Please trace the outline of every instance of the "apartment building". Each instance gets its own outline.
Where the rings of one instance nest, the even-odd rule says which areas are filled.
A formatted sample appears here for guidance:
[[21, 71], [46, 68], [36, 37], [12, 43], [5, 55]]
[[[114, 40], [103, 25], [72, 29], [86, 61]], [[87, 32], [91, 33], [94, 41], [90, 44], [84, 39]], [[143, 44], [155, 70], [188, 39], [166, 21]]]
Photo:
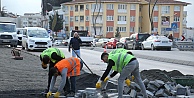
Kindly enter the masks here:
[[[162, 35], [173, 33], [174, 37], [180, 37], [183, 31], [183, 27], [185, 26], [183, 23], [185, 17], [184, 14], [184, 6], [188, 6], [188, 3], [184, 2], [177, 1], [171, 0], [159, 0], [153, 10], [153, 16], [152, 16], [154, 27], [152, 32], [151, 27], [151, 25], [149, 19], [149, 0], [101, 0], [101, 2], [96, 4], [95, 0], [74, 0], [71, 2], [64, 3], [62, 4], [64, 12], [65, 10], [64, 16], [66, 32], [74, 29], [79, 30], [89, 30], [92, 35], [92, 36], [97, 35], [99, 35], [105, 37], [110, 38], [115, 36], [116, 29], [118, 28], [120, 33], [122, 37], [126, 36], [130, 36], [131, 34], [139, 32], [143, 32], [152, 33], [157, 32]], [[174, 31], [167, 30], [166, 28], [171, 28], [171, 23], [177, 23], [176, 32], [173, 28]], [[152, 1], [150, 5], [150, 10], [151, 12], [154, 4], [153, 0]], [[96, 28], [96, 33], [94, 28], [94, 27]]]
[[41, 14], [39, 13], [25, 13], [23, 14], [25, 15], [20, 17], [21, 21], [21, 26], [24, 27], [41, 27]]

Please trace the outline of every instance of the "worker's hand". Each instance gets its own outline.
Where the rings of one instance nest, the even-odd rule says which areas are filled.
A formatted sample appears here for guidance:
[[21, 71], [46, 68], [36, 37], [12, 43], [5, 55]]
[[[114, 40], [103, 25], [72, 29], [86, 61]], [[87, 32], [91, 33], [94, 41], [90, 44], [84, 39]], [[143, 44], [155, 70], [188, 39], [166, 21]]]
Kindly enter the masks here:
[[60, 94], [61, 93], [57, 92], [54, 94], [54, 98], [59, 98]]
[[96, 88], [101, 88], [101, 82], [102, 81], [96, 83]]
[[104, 79], [104, 82], [106, 82], [112, 77], [108, 76]]
[[52, 92], [48, 92], [47, 94], [47, 98], [49, 98], [52, 94]]
[[69, 47], [68, 51], [71, 52], [71, 49]]
[[126, 79], [125, 82], [127, 85], [128, 86], [130, 86], [131, 82], [129, 79]]
[[42, 65], [41, 63], [43, 69], [46, 69], [47, 68], [47, 64], [44, 64], [42, 61]]

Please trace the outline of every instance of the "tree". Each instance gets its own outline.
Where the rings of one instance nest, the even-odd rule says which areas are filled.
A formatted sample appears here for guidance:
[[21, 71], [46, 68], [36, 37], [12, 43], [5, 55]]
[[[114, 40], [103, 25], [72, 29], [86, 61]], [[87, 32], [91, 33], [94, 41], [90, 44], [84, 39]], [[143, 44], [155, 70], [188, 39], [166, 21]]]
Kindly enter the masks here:
[[115, 35], [116, 38], [120, 38], [121, 36], [120, 31], [119, 33], [119, 28], [117, 27]]
[[49, 29], [50, 29], [55, 32], [58, 32], [63, 29], [63, 19], [59, 17], [61, 16], [58, 15], [58, 12], [57, 12], [53, 15], [49, 16]]

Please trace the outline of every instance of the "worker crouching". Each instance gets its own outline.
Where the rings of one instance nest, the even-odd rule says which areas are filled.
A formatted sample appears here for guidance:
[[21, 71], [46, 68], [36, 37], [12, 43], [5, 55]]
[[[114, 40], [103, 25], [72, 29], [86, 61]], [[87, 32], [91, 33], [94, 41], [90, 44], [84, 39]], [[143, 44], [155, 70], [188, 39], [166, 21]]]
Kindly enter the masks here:
[[[78, 60], [80, 59], [73, 57], [69, 57], [71, 58], [64, 59], [58, 62], [54, 67], [50, 69], [51, 75], [52, 73], [52, 78], [50, 86], [49, 91], [47, 94], [47, 98], [48, 98], [52, 95], [52, 91], [56, 81], [57, 76], [60, 75], [61, 75], [62, 79], [61, 80], [60, 85], [57, 91], [54, 95], [55, 98], [58, 98], [60, 95], [66, 83], [67, 76], [68, 77], [72, 77], [76, 76], [75, 77], [80, 75], [80, 71], [83, 65], [82, 66], [81, 60]], [[76, 85], [76, 81], [74, 81], [73, 83], [74, 87]]]

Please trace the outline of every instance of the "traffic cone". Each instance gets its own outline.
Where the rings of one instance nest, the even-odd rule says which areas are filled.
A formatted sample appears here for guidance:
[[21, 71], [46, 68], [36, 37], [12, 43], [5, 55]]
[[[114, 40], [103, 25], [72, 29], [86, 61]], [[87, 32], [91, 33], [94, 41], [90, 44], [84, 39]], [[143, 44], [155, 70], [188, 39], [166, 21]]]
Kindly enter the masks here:
[[106, 53], [107, 52], [106, 49], [106, 45], [104, 48], [104, 51], [102, 52]]

